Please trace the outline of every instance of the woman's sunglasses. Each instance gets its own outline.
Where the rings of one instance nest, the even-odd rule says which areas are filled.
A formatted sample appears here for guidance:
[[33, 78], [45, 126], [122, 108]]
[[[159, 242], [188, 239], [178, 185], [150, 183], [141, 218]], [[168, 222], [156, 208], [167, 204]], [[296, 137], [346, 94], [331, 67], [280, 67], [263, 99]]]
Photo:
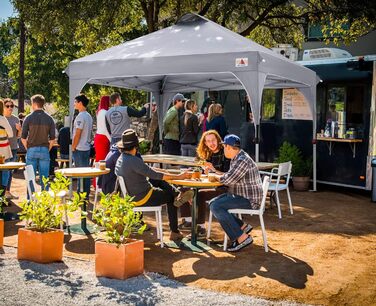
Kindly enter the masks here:
[[8, 108], [14, 108], [14, 105], [5, 105], [7, 109]]

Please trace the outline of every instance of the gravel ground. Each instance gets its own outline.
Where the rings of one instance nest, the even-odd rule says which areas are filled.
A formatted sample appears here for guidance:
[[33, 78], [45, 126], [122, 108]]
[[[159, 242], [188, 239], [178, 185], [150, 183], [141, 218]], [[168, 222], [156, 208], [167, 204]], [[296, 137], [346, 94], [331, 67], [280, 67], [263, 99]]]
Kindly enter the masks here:
[[0, 256], [0, 286], [1, 290], [0, 305], [46, 305], [50, 306], [77, 305], [193, 305], [299, 305], [295, 303], [270, 301], [242, 295], [236, 295], [222, 294], [205, 290], [197, 289], [169, 279], [162, 275], [155, 273], [146, 273], [141, 276], [122, 281], [104, 278], [96, 278], [94, 271], [94, 263], [65, 257], [64, 262], [45, 265], [16, 260], [16, 249], [5, 246]]

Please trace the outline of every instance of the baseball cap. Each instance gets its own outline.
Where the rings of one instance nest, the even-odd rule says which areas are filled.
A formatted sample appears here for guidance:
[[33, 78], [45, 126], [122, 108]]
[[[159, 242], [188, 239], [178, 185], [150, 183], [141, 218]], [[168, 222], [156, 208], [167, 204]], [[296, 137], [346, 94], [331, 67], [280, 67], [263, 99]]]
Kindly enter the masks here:
[[117, 143], [118, 148], [123, 148], [133, 146], [137, 146], [140, 144], [138, 143], [144, 140], [140, 138], [139, 138], [136, 133], [133, 129], [128, 129], [124, 131], [122, 135], [122, 140]]
[[223, 144], [229, 145], [233, 147], [237, 147], [240, 148], [241, 144], [240, 138], [237, 136], [233, 134], [228, 134], [230, 135], [226, 135], [222, 143]]
[[183, 101], [187, 100], [184, 96], [183, 94], [179, 93], [177, 93], [173, 98], [173, 102], [178, 101], [176, 100], [181, 100]]

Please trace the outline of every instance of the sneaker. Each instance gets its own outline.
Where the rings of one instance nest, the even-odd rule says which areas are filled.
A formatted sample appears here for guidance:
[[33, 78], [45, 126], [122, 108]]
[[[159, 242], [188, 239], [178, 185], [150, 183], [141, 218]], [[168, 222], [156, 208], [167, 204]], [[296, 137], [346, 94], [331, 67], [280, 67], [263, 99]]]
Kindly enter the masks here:
[[199, 226], [197, 232], [197, 236], [200, 237], [206, 237], [207, 233], [206, 229], [203, 227]]
[[236, 240], [233, 242], [232, 243], [227, 249], [228, 252], [236, 252], [253, 243], [253, 241], [252, 237], [248, 236], [244, 241], [240, 243]]
[[191, 229], [192, 225], [192, 223], [184, 220], [181, 224], [179, 224], [178, 228], [184, 230]]
[[175, 198], [174, 205], [175, 207], [179, 207], [183, 205], [185, 203], [193, 199], [194, 193], [194, 191], [192, 190], [188, 190], [184, 192], [182, 192], [180, 193], [176, 199]]
[[250, 224], [246, 224], [245, 228], [242, 230], [245, 234], [249, 234], [253, 229], [253, 228]]
[[15, 199], [15, 200], [19, 199], [19, 196], [17, 196], [8, 191], [6, 191], [5, 194], [6, 199], [10, 199], [9, 200]]
[[170, 234], [170, 240], [176, 241], [174, 240], [180, 240], [184, 238], [184, 236], [178, 231], [179, 232], [175, 232], [171, 231]]

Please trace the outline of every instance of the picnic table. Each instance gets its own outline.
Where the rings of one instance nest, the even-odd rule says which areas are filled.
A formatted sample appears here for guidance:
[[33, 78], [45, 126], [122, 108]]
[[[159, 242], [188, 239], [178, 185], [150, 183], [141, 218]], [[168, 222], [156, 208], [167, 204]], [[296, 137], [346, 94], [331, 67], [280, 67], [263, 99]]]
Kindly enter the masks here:
[[[69, 168], [59, 169], [55, 171], [58, 172], [67, 177], [78, 179], [80, 180], [80, 192], [83, 192], [84, 184], [83, 180], [86, 178], [94, 178], [106, 174], [110, 172], [109, 168], [102, 170], [97, 168], [87, 167], [79, 167], [75, 168]], [[82, 217], [80, 226], [72, 225], [70, 229], [73, 233], [86, 235], [94, 232], [95, 231], [87, 226], [86, 217]], [[82, 205], [82, 210], [86, 212], [86, 202]]]
[[[141, 155], [145, 163], [157, 163], [161, 164], [161, 168], [162, 168], [162, 164], [166, 164], [177, 165], [185, 166], [198, 167], [202, 165], [202, 160], [196, 159], [195, 157], [183, 156], [172, 155], [164, 154], [149, 154], [145, 155]], [[278, 167], [278, 163], [260, 162], [256, 162], [257, 165], [259, 170], [269, 170], [275, 167]]]
[[196, 252], [202, 252], [211, 248], [201, 242], [197, 242], [197, 195], [199, 189], [205, 189], [217, 187], [223, 184], [217, 181], [211, 183], [206, 175], [201, 175], [200, 179], [171, 180], [170, 180], [169, 179], [168, 183], [181, 186], [192, 188], [194, 192], [194, 195], [191, 207], [192, 224], [191, 231], [191, 241], [183, 240], [180, 246]]

